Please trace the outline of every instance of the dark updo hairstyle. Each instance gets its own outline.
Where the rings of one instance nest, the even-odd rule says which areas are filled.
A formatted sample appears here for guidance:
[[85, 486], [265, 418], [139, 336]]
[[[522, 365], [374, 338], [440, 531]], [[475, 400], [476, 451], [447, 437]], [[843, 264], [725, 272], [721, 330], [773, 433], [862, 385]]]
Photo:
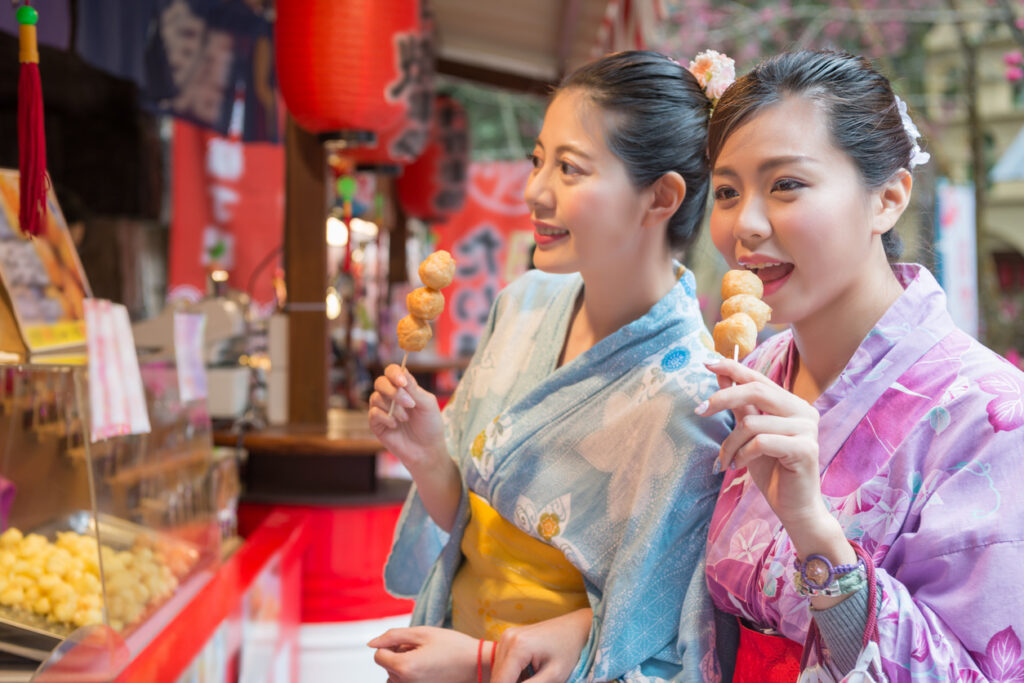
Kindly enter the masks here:
[[610, 149], [624, 164], [634, 187], [641, 190], [649, 187], [666, 173], [674, 171], [680, 174], [686, 183], [686, 192], [683, 202], [669, 221], [667, 232], [670, 247], [675, 250], [685, 249], [695, 238], [705, 210], [709, 181], [709, 167], [706, 156], [707, 128], [711, 105], [697, 81], [688, 70], [664, 55], [649, 51], [624, 51], [607, 55], [574, 71], [562, 81], [555, 94], [572, 89], [579, 91], [611, 115], [605, 139]]
[[[833, 142], [853, 159], [867, 189], [878, 189], [901, 169], [909, 169], [914, 144], [905, 128], [889, 81], [864, 58], [838, 51], [800, 51], [778, 55], [764, 61], [729, 87], [718, 102], [709, 127], [709, 159], [713, 166], [726, 140], [732, 132], [757, 112], [791, 95], [799, 95], [815, 101], [826, 113]], [[882, 239], [886, 254], [890, 259], [898, 257], [902, 250], [901, 240], [894, 229], [884, 233]]]

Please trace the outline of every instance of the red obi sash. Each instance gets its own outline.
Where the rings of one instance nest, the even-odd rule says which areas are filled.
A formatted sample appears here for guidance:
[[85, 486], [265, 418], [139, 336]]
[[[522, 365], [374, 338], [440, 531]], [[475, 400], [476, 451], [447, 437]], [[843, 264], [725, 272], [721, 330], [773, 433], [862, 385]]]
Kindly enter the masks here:
[[795, 683], [799, 678], [801, 657], [803, 646], [781, 635], [769, 635], [747, 627], [741, 619], [740, 624], [740, 637], [733, 680], [734, 683]]

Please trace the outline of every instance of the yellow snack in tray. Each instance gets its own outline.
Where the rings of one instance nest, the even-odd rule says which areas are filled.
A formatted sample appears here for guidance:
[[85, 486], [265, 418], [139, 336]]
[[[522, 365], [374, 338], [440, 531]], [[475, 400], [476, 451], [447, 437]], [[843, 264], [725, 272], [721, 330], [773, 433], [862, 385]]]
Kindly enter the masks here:
[[9, 550], [0, 551], [0, 570], [8, 569], [13, 566], [17, 559], [14, 553]]
[[118, 630], [137, 621], [155, 601], [168, 597], [177, 585], [177, 579], [162, 560], [162, 555], [139, 543], [133, 550], [116, 551], [106, 546], [97, 547], [95, 539], [70, 532], [59, 532], [56, 543], [51, 543], [43, 536], [34, 533], [24, 538], [16, 528], [10, 528], [0, 536], [0, 604], [45, 616], [48, 620], [78, 627], [102, 622], [103, 592], [99, 574], [99, 552], [103, 556], [106, 581], [107, 609], [111, 625]]
[[18, 586], [9, 586], [0, 592], [0, 604], [8, 606], [16, 606], [23, 602], [24, 596], [22, 588]]
[[74, 616], [76, 609], [75, 603], [70, 600], [64, 600], [52, 606], [50, 616], [56, 621], [70, 623]]
[[43, 615], [50, 614], [52, 607], [48, 597], [43, 596], [37, 599], [37, 601], [33, 604], [33, 608], [36, 613]]
[[0, 535], [0, 546], [7, 547], [15, 545], [23, 539], [23, 535], [17, 528], [11, 527], [1, 534]]

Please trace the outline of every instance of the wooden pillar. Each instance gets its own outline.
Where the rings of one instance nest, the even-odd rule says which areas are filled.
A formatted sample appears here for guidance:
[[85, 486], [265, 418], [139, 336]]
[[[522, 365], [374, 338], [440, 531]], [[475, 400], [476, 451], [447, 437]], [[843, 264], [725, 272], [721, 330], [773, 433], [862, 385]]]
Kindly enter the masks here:
[[286, 130], [285, 209], [284, 254], [289, 328], [288, 341], [288, 419], [291, 424], [326, 425], [329, 365], [330, 361], [328, 343], [325, 299], [327, 284], [327, 248], [325, 230], [327, 199], [323, 148], [316, 135], [302, 129], [289, 117]]

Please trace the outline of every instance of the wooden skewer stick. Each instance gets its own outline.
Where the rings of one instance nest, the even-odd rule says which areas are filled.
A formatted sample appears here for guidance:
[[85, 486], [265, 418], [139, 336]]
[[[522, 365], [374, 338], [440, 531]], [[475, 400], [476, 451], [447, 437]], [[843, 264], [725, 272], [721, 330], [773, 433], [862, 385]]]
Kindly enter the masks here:
[[[739, 350], [738, 345], [737, 343], [734, 347], [733, 360], [737, 362], [739, 362]], [[735, 384], [734, 382], [731, 382], [730, 385], [731, 386]]]
[[[401, 371], [404, 373], [406, 369], [406, 364], [408, 356], [408, 351], [405, 351], [401, 365]], [[392, 416], [396, 401], [393, 399], [390, 407], [388, 413], [388, 417]]]

